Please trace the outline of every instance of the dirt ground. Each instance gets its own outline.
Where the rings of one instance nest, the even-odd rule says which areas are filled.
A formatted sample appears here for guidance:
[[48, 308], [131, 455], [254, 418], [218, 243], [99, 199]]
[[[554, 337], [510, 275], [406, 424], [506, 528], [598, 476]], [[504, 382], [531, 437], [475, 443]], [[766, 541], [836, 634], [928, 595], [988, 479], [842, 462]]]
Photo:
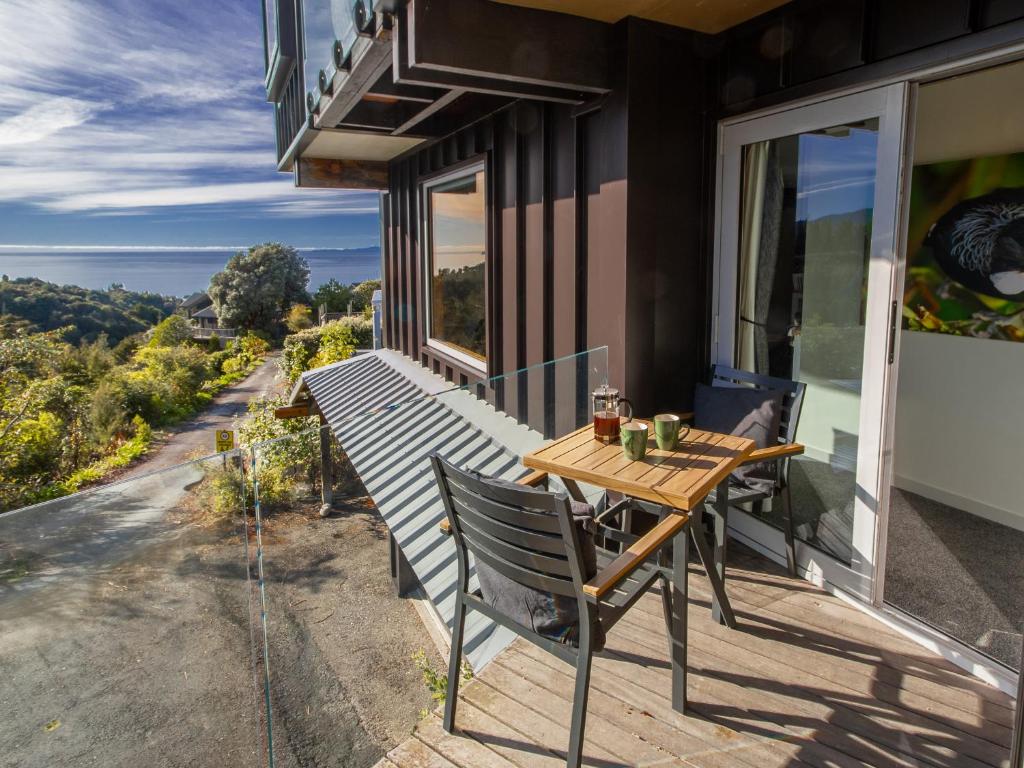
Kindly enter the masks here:
[[[422, 648], [438, 670], [444, 666], [412, 603], [395, 596], [389, 574], [386, 528], [351, 474], [338, 473], [340, 500], [332, 517], [319, 518], [319, 500], [312, 493], [287, 513], [266, 520], [263, 529], [264, 594], [267, 613], [265, 647], [253, 532], [241, 520], [220, 529], [196, 524], [194, 490], [202, 484], [202, 469], [189, 466], [66, 499], [42, 513], [0, 518], [0, 560], [13, 554], [21, 565], [0, 581], [0, 767], [47, 768], [57, 766], [245, 768], [264, 765], [269, 734], [277, 767], [370, 766], [407, 735], [432, 700], [411, 657]], [[209, 427], [199, 419], [190, 433], [204, 438]], [[170, 443], [153, 458], [163, 462]], [[270, 718], [264, 704], [269, 689]]]

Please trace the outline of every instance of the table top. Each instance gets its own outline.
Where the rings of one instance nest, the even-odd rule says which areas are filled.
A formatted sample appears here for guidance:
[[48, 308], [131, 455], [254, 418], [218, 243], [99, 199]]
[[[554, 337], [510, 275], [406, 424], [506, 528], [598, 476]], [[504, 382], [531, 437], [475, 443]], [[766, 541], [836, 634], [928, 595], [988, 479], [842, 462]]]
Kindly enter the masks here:
[[593, 426], [589, 424], [524, 456], [523, 463], [526, 467], [627, 494], [632, 497], [690, 512], [723, 480], [756, 449], [754, 441], [747, 438], [691, 429], [683, 436], [675, 451], [658, 450], [655, 439], [653, 422], [637, 419], [648, 424], [649, 434], [646, 457], [638, 462], [625, 458], [620, 441], [607, 444], [594, 438]]

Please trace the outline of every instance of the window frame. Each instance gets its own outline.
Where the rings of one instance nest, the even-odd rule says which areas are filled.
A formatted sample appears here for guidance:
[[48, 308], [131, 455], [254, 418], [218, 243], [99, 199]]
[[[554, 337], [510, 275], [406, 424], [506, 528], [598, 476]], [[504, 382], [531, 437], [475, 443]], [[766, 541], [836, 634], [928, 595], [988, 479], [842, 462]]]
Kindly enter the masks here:
[[[422, 284], [421, 296], [423, 303], [423, 345], [463, 366], [486, 376], [488, 372], [490, 335], [491, 337], [489, 290], [491, 275], [489, 239], [491, 230], [487, 164], [485, 156], [476, 156], [420, 181], [420, 206], [422, 213], [421, 235], [422, 251], [422, 273], [424, 277]], [[483, 173], [484, 277], [484, 288], [485, 356], [481, 358], [455, 345], [431, 335], [432, 322], [433, 236], [433, 214], [430, 194], [435, 188], [472, 177]]]

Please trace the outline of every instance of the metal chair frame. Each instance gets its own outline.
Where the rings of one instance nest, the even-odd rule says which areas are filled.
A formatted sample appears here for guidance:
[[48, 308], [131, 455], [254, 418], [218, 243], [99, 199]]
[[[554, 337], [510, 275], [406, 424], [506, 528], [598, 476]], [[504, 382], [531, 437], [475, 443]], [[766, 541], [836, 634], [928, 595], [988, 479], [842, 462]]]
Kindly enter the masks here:
[[[773, 492], [765, 493], [731, 486], [728, 500], [721, 500], [714, 495], [708, 499], [715, 518], [715, 560], [723, 570], [725, 564], [729, 506], [752, 502], [759, 512], [764, 501], [779, 498], [782, 502], [787, 565], [790, 575], [795, 577], [797, 573], [792, 505], [789, 483], [790, 456], [783, 456], [766, 460], [776, 462], [776, 474]], [[711, 386], [727, 386], [779, 391], [783, 393], [778, 444], [789, 445], [795, 442], [806, 387], [805, 383], [735, 369], [716, 364], [711, 370], [710, 380]]]
[[[670, 645], [672, 641], [671, 589], [665, 571], [650, 561], [642, 561], [616, 579], [609, 591], [597, 598], [583, 590], [587, 582], [576, 523], [572, 516], [568, 495], [525, 486], [513, 488], [493, 484], [462, 471], [435, 454], [431, 458], [458, 557], [458, 579], [443, 727], [448, 733], [453, 731], [456, 712], [467, 607], [478, 611], [576, 668], [572, 716], [566, 764], [570, 768], [581, 765], [593, 651], [592, 620], [599, 619], [607, 631], [655, 582], [660, 580]], [[479, 595], [469, 591], [470, 555], [517, 583], [551, 593], [576, 599], [579, 615], [578, 647], [556, 642], [516, 622], [484, 601]], [[685, 621], [683, 642], [674, 643], [685, 667]], [[687, 551], [683, 546], [681, 572], [685, 574]], [[594, 582], [605, 576], [600, 572]]]

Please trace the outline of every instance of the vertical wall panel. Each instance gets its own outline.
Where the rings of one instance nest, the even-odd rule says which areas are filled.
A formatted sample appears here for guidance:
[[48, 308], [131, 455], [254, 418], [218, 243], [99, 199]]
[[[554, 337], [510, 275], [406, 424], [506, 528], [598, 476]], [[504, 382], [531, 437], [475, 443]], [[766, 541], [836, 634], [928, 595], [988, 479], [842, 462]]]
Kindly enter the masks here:
[[[502, 154], [498, 161], [502, 166], [502, 185], [497, 214], [501, 220], [501, 245], [500, 266], [502, 285], [501, 305], [502, 355], [500, 366], [493, 366], [492, 371], [496, 374], [516, 370], [519, 366], [519, 339], [521, 332], [519, 312], [520, 298], [519, 265], [520, 234], [519, 217], [519, 189], [520, 185], [519, 160], [521, 156], [521, 145], [517, 130], [517, 113], [510, 109], [500, 117], [497, 126], [502, 135], [501, 145]], [[505, 410], [513, 414], [518, 412], [518, 388], [511, 382], [505, 389]]]
[[[546, 262], [548, 294], [546, 301], [546, 359], [566, 358], [576, 351], [577, 288], [576, 283], [576, 155], [575, 126], [573, 118], [563, 110], [551, 109], [547, 134], [548, 158], [547, 211], [550, 231], [546, 239]], [[565, 434], [577, 424], [577, 383], [576, 367], [569, 360], [556, 365], [549, 383], [553, 388], [557, 408], [554, 414], [554, 423], [549, 425], [555, 434]]]
[[525, 332], [521, 338], [521, 366], [531, 367], [530, 373], [519, 376], [523, 396], [527, 394], [527, 420], [531, 427], [543, 434], [545, 430], [545, 373], [535, 367], [545, 362], [545, 301], [548, 291], [545, 281], [545, 191], [547, 171], [545, 164], [545, 105], [520, 104], [518, 128], [524, 152], [521, 162], [523, 180], [521, 222], [523, 226], [521, 312], [521, 319]]

